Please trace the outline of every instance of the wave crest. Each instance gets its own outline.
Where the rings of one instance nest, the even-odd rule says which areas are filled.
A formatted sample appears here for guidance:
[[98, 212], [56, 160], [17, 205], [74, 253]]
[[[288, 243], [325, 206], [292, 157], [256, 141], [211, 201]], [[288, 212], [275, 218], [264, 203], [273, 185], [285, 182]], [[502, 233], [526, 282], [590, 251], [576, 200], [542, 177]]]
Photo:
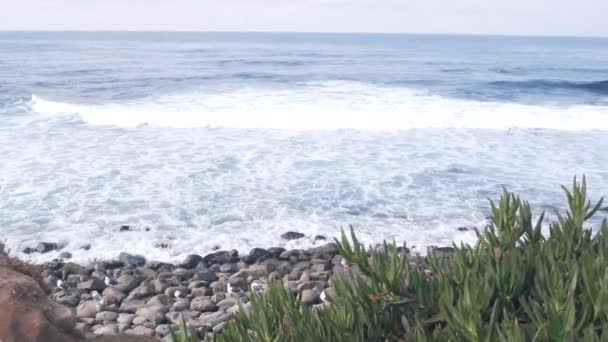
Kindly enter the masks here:
[[[130, 126], [145, 125], [183, 128], [196, 127], [253, 128], [299, 130], [328, 130], [345, 129], [368, 130], [403, 130], [421, 128], [471, 128], [488, 129], [539, 128], [563, 130], [608, 130], [608, 106], [577, 105], [568, 107], [542, 106], [495, 102], [485, 102], [443, 97], [415, 91], [411, 89], [383, 87], [354, 82], [333, 81], [312, 83], [301, 87], [281, 90], [273, 89], [244, 89], [221, 93], [192, 92], [185, 94], [166, 95], [129, 102], [88, 105], [52, 101], [32, 96], [31, 108], [38, 113], [62, 115], [77, 115], [85, 122], [91, 125], [114, 126]], [[595, 82], [586, 86], [604, 87], [608, 82]]]

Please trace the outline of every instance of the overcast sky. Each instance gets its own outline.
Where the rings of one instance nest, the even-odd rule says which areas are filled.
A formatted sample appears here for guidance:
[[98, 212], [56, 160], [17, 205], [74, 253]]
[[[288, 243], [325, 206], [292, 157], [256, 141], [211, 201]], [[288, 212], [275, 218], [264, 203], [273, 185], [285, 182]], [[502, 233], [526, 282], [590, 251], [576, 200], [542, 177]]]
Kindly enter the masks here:
[[213, 31], [280, 31], [321, 32], [387, 32], [499, 34], [608, 36], [608, 0], [212, 0], [0, 0], [0, 30], [114, 30]]

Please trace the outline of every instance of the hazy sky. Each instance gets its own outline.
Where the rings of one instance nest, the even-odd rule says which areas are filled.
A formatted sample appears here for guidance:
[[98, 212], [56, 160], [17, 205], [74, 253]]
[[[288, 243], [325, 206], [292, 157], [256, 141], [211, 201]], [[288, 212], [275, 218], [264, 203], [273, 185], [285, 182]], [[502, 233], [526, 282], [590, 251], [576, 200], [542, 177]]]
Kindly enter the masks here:
[[212, 0], [0, 0], [0, 30], [149, 30], [188, 31], [284, 31], [367, 32], [463, 33], [496, 34], [555, 35], [577, 35], [608, 36], [608, 0]]

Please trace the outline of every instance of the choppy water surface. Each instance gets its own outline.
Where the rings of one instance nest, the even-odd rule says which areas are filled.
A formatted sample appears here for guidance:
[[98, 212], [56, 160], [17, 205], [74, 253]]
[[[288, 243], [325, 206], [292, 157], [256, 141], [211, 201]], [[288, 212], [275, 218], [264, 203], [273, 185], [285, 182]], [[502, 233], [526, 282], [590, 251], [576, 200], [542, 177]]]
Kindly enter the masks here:
[[[14, 252], [40, 241], [63, 241], [78, 260], [115, 256], [120, 250], [141, 253], [153, 259], [176, 260], [191, 252], [207, 253], [216, 245], [245, 251], [254, 246], [311, 246], [311, 238], [285, 243], [278, 236], [288, 230], [332, 236], [342, 227], [352, 223], [365, 241], [374, 242], [393, 237], [423, 250], [425, 245], [474, 240], [474, 233], [455, 230], [461, 225], [481, 225], [488, 213], [487, 197], [496, 198], [503, 186], [519, 192], [541, 211], [562, 208], [564, 201], [559, 185], [570, 182], [572, 175], [586, 173], [593, 199], [608, 193], [608, 39], [379, 35], [146, 33], [0, 33], [0, 237]], [[117, 233], [119, 225], [136, 225], [136, 232]], [[41, 261], [58, 256], [54, 253], [29, 257]], [[93, 246], [87, 251], [77, 249], [87, 242]]]

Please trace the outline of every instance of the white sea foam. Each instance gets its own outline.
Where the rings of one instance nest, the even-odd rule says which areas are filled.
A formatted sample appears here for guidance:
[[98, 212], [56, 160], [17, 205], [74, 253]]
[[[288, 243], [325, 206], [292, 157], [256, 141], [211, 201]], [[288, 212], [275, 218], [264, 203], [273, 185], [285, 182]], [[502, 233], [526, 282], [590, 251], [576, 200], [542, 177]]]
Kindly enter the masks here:
[[130, 127], [140, 125], [183, 128], [200, 127], [255, 128], [301, 130], [325, 130], [346, 129], [369, 130], [401, 130], [421, 128], [475, 128], [486, 129], [539, 128], [563, 130], [608, 130], [608, 107], [587, 105], [559, 106], [526, 105], [513, 103], [485, 102], [443, 97], [405, 88], [390, 88], [361, 83], [336, 81], [313, 83], [301, 87], [281, 90], [273, 89], [243, 89], [226, 92], [216, 92], [204, 91], [167, 95], [128, 102], [95, 105], [75, 104], [46, 100], [33, 95], [31, 107], [37, 112], [47, 114], [77, 114], [82, 120], [91, 125]]

